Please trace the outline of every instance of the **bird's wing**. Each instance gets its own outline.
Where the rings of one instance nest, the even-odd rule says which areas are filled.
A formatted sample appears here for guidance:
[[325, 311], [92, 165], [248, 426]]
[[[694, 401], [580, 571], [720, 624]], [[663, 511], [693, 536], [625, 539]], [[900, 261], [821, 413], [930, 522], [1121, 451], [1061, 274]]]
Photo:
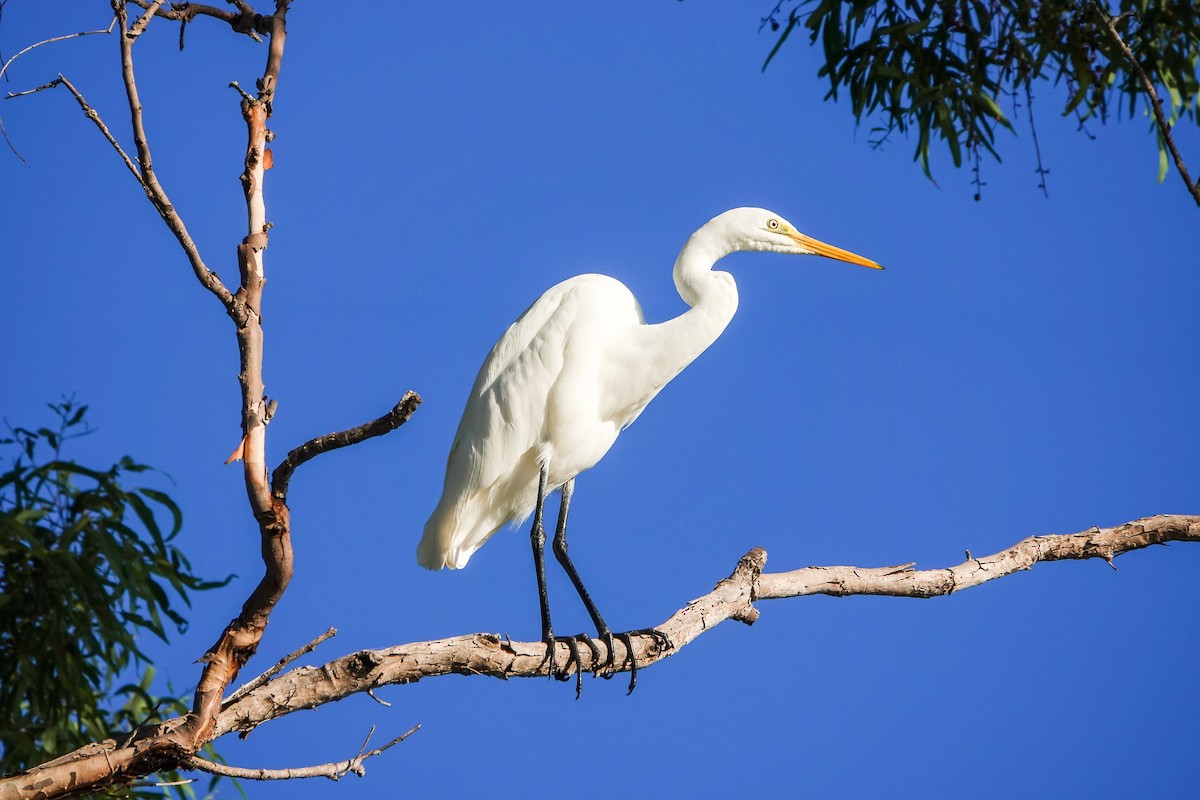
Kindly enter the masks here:
[[462, 454], [472, 461], [476, 477], [475, 486], [484, 487], [513, 470], [518, 460], [538, 444], [546, 412], [546, 400], [562, 369], [566, 336], [573, 317], [571, 312], [580, 278], [573, 278], [549, 289], [509, 327], [486, 358], [470, 395], [455, 441], [458, 450], [470, 444], [471, 452]]
[[417, 555], [421, 564], [435, 569], [444, 566], [460, 567], [487, 538], [506, 523], [527, 517], [534, 506], [539, 465], [537, 449], [546, 411], [546, 397], [562, 369], [566, 335], [572, 320], [573, 299], [585, 275], [562, 282], [546, 291], [500, 338], [485, 360], [472, 389], [448, 459], [443, 496], [427, 524]]

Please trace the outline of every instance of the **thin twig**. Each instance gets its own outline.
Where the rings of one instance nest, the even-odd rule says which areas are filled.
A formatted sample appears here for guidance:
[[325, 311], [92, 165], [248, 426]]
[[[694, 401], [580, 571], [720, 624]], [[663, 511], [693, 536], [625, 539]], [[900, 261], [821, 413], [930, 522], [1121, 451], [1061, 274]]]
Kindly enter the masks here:
[[1050, 170], [1044, 167], [1036, 126], [1033, 107], [1033, 96], [1030, 77], [1026, 75], [1024, 85], [1027, 102], [1031, 132], [1037, 163], [1036, 172], [1040, 178], [1038, 186], [1043, 192], [1044, 196], [1048, 199], [1048, 186], [1046, 177]]
[[65, 87], [74, 97], [87, 118], [93, 122], [104, 137], [115, 150], [131, 173], [138, 182], [145, 190], [145, 185], [142, 175], [137, 166], [123, 149], [94, 108], [89, 104], [81, 93], [61, 72], [56, 79], [42, 86], [9, 96], [16, 97], [25, 95], [56, 87], [60, 85]]
[[406, 423], [422, 401], [420, 396], [412, 391], [407, 391], [398, 403], [386, 414], [374, 420], [350, 429], [317, 437], [290, 451], [272, 474], [272, 490], [275, 497], [281, 501], [286, 499], [289, 482], [294, 471], [300, 465], [325, 452], [355, 444], [370, 438], [389, 433]]
[[[0, 69], [0, 80], [4, 77], [10, 65], [22, 55], [42, 45], [78, 37], [104, 33], [111, 33], [116, 22], [115, 15], [107, 29], [102, 29], [72, 33], [43, 40], [28, 46], [17, 53], [7, 60]], [[2, 117], [0, 117], [0, 132], [3, 136], [11, 151], [28, 167], [29, 163], [16, 148], [7, 133]], [[38, 89], [17, 93], [8, 93], [8, 99], [34, 93], [42, 88], [49, 88], [49, 84]]]
[[1154, 86], [1132, 51], [1125, 42], [1115, 27], [1113, 19], [1100, 4], [1097, 0], [1093, 0], [1093, 4], [1110, 35], [1118, 46], [1142, 83], [1151, 101], [1151, 105], [1160, 134], [1174, 160], [1178, 172], [1196, 203], [1200, 206], [1200, 187], [1191, 178], [1185, 166], [1181, 155], [1177, 148], [1171, 132], [1171, 126], [1162, 109], [1162, 102]]
[[302, 656], [314, 650], [321, 644], [336, 635], [336, 628], [330, 627], [329, 629], [302, 647], [283, 657], [272, 667], [241, 687], [222, 702], [222, 710], [238, 700], [266, 683], [286, 666]]
[[129, 108], [134, 141], [140, 166], [139, 181], [148, 198], [179, 242], [187, 257], [198, 280], [229, 309], [233, 303], [233, 296], [216, 275], [205, 264], [197, 246], [154, 171], [149, 142], [145, 128], [143, 110], [138, 91], [134, 68], [132, 48], [135, 40], [127, 36], [127, 15], [124, 0], [114, 0], [113, 7], [121, 31], [120, 46], [122, 76]]
[[418, 730], [421, 725], [417, 725], [405, 733], [397, 737], [381, 747], [366, 753], [361, 750], [357, 756], [347, 760], [300, 768], [274, 769], [248, 769], [219, 764], [196, 756], [191, 756], [184, 759], [182, 765], [185, 768], [198, 770], [217, 775], [250, 780], [283, 780], [322, 777], [337, 781], [346, 774], [353, 773], [361, 777], [365, 774], [365, 761], [384, 752], [393, 746], [403, 741]]
[[116, 22], [115, 16], [108, 28], [73, 33], [49, 38], [30, 45], [26, 47], [8, 59], [0, 69], [0, 78], [2, 78], [11, 64], [18, 58], [24, 54], [34, 49], [43, 45], [68, 39], [97, 34], [107, 34], [111, 33]]

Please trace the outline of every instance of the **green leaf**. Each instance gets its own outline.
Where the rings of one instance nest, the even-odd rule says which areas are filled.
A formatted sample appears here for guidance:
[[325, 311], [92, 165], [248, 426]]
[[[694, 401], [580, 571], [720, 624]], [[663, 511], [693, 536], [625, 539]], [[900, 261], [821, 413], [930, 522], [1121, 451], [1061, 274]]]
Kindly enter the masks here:
[[792, 9], [787, 23], [771, 51], [766, 58], [761, 68], [760, 72], [765, 72], [765, 70], [789, 36], [791, 32], [797, 24], [798, 20], [795, 9]]
[[[188, 560], [170, 542], [182, 529], [182, 511], [167, 494], [152, 488], [125, 489], [120, 480], [128, 473], [151, 471], [127, 456], [105, 471], [81, 465], [63, 456], [63, 447], [86, 430], [86, 406], [65, 401], [50, 405], [59, 428], [9, 428], [10, 465], [0, 473], [0, 663], [6, 667], [0, 679], [0, 773], [11, 773], [143, 721], [154, 707], [181, 709], [180, 698], [155, 692], [150, 659], [139, 645], [148, 634], [167, 640], [166, 621], [183, 631], [188, 620], [170, 605], [170, 591], [189, 604], [189, 592], [213, 588], [229, 581], [206, 581], [192, 572]], [[127, 789], [119, 790], [119, 797], [162, 797], [161, 793]], [[171, 515], [170, 532], [158, 521], [163, 508]]]

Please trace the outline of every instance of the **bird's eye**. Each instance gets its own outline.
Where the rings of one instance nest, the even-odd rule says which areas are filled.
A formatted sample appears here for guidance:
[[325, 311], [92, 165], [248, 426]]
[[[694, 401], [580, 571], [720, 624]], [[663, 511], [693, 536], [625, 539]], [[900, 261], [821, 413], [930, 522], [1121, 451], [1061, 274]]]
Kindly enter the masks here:
[[780, 229], [780, 223], [775, 219], [770, 219], [767, 224], [768, 228], [774, 231]]

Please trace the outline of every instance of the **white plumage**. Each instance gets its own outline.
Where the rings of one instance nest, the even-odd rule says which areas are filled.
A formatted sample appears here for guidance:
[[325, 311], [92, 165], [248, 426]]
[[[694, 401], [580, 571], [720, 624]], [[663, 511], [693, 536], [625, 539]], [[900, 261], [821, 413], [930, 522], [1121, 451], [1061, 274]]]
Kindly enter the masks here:
[[[502, 336], [484, 362], [469, 398], [449, 455], [443, 495], [427, 523], [417, 550], [418, 563], [430, 569], [459, 568], [501, 527], [535, 514], [531, 534], [548, 673], [565, 678], [574, 664], [577, 680], [583, 669], [579, 643], [591, 648], [593, 671], [614, 665], [614, 638], [623, 641], [631, 674], [629, 689], [635, 687], [637, 667], [631, 635], [647, 634], [664, 648], [671, 645], [661, 632], [650, 630], [613, 634], [603, 619], [567, 554], [566, 522], [575, 476], [595, 465], [656, 394], [720, 335], [735, 313], [739, 299], [732, 275], [711, 269], [718, 259], [739, 250], [821, 255], [878, 269], [874, 262], [800, 234], [784, 219], [764, 209], [738, 208], [713, 218], [690, 237], [675, 262], [674, 282], [689, 310], [663, 323], [647, 324], [634, 294], [614, 278], [593, 274], [572, 278], [547, 290]], [[552, 549], [587, 609], [607, 650], [604, 658], [590, 636], [554, 637], [545, 580], [542, 508], [546, 495], [558, 488], [563, 493]], [[567, 644], [571, 658], [559, 674], [554, 655], [556, 642]]]
[[501, 527], [527, 518], [536, 505], [540, 468], [547, 467], [547, 494], [596, 464], [659, 391], [720, 335], [737, 309], [738, 295], [732, 275], [710, 269], [717, 260], [734, 251], [751, 250], [824, 255], [877, 269], [874, 262], [803, 236], [781, 217], [763, 209], [738, 208], [717, 216], [689, 237], [674, 266], [675, 287], [691, 308], [680, 316], [659, 324], [646, 324], [638, 301], [624, 285], [609, 276], [590, 274], [569, 279], [549, 289], [504, 333], [484, 362], [470, 395], [449, 455], [443, 496], [427, 523], [418, 550], [418, 562], [429, 569], [460, 568]]

